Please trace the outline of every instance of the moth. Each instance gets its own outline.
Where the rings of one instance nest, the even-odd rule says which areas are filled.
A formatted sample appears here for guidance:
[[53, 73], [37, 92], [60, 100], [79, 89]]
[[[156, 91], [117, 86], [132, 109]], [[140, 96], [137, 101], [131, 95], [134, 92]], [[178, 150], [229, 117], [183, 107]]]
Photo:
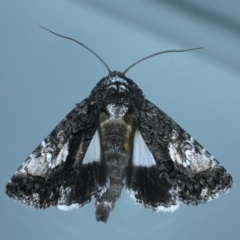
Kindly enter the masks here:
[[90, 95], [76, 106], [55, 128], [41, 143], [18, 169], [6, 186], [6, 194], [10, 197], [23, 203], [39, 209], [55, 206], [62, 210], [68, 210], [81, 207], [95, 197], [96, 215], [97, 221], [106, 222], [124, 187], [130, 192], [130, 196], [139, 204], [156, 211], [173, 211], [177, 209], [180, 202], [196, 205], [206, 202], [228, 191], [233, 183], [231, 175], [222, 167], [216, 159], [166, 114], [145, 98], [142, 91], [135, 82], [125, 76], [126, 72], [141, 61], [153, 56], [168, 52], [180, 52], [189, 51], [195, 49], [181, 50], [172, 50], [156, 53], [140, 60], [133, 64], [123, 72], [111, 71], [105, 62], [94, 52], [80, 42], [68, 37], [63, 36], [46, 29], [48, 31], [56, 35], [76, 42], [94, 54], [106, 67], [109, 72], [108, 76], [101, 79], [93, 89]]

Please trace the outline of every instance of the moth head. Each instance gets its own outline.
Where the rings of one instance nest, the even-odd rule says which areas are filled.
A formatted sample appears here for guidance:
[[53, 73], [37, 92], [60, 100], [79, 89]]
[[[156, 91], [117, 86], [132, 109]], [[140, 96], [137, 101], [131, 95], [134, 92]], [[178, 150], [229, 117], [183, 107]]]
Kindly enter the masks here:
[[[102, 108], [108, 112], [112, 109], [116, 109], [116, 106], [120, 106], [124, 106], [125, 112], [128, 108], [127, 112], [133, 112], [137, 108], [141, 108], [144, 97], [142, 90], [130, 79], [124, 76], [122, 72], [114, 71], [107, 76], [100, 80], [94, 89], [93, 89], [90, 97], [96, 99], [94, 100], [95, 104], [98, 101], [102, 103]], [[118, 107], [119, 111], [122, 112], [122, 110]]]

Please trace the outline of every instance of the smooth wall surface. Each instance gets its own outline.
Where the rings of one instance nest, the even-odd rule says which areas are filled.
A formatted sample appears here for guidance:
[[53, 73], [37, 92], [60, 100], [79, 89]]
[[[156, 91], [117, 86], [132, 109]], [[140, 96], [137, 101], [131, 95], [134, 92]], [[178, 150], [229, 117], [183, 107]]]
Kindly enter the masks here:
[[[240, 132], [240, 28], [239, 1], [179, 0], [162, 1], [158, 0], [124, 0], [120, 1], [104, 0], [27, 0], [21, 1], [0, 1], [0, 110], [1, 116], [0, 133], [0, 157], [1, 161], [0, 174], [0, 239], [22, 239], [62, 239], [135, 239], [142, 240], [192, 239], [196, 240], [207, 239], [240, 239], [240, 211], [239, 206], [240, 162], [239, 158]], [[91, 90], [101, 78], [107, 75], [107, 71], [98, 59], [85, 49], [74, 43], [57, 37], [38, 27], [39, 24], [61, 34], [77, 39], [98, 53], [107, 63], [112, 70], [124, 71], [129, 65], [143, 57], [156, 52], [171, 49], [182, 49], [204, 46], [203, 50], [181, 53], [166, 54], [142, 62], [126, 74], [144, 91], [146, 97], [170, 116], [212, 154], [233, 175], [234, 185], [230, 193], [226, 194], [215, 200], [197, 207], [180, 204], [180, 209], [173, 213], [155, 213], [141, 206], [137, 206], [124, 190], [107, 224], [96, 222], [94, 201], [80, 209], [69, 212], [63, 212], [54, 207], [40, 211], [13, 201], [5, 195], [5, 185], [24, 160], [77, 103], [89, 95]]]

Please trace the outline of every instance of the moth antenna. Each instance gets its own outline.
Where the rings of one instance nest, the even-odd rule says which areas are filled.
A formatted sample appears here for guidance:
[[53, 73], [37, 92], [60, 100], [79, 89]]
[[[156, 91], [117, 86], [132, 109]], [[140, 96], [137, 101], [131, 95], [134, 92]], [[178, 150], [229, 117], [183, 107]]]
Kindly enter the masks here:
[[100, 60], [107, 69], [110, 75], [111, 71], [110, 68], [108, 66], [102, 58], [92, 50], [82, 43], [72, 38], [61, 35], [54, 32], [42, 26], [38, 26], [49, 32], [60, 37], [73, 41], [77, 43], [89, 51], [96, 57]]
[[141, 62], [145, 60], [155, 56], [158, 55], [166, 53], [179, 52], [184, 52], [196, 50], [205, 48], [203, 47], [197, 47], [199, 48], [195, 48], [183, 50], [168, 50], [160, 52], [158, 52], [143, 58], [134, 63], [127, 68], [123, 73], [124, 76], [126, 73], [127, 72], [136, 65]]

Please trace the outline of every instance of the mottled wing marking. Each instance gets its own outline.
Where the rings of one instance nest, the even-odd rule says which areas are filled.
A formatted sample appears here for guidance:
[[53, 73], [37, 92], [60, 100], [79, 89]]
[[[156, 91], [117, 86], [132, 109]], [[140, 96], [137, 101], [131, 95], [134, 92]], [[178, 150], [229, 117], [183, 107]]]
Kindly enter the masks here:
[[141, 135], [141, 134], [137, 128], [134, 138], [133, 155], [133, 165], [136, 166], [144, 166], [149, 167], [156, 164], [156, 163], [152, 154], [149, 150]]
[[150, 183], [143, 182], [135, 183], [133, 178], [128, 178], [127, 186], [132, 192], [137, 201], [144, 204], [146, 207], [150, 206], [155, 210], [169, 208], [173, 205], [176, 209], [179, 201], [189, 204], [190, 203], [195, 205], [208, 201], [222, 193], [226, 192], [232, 187], [232, 178], [213, 156], [209, 153], [178, 125], [164, 113], [154, 105], [146, 100], [140, 115], [140, 131], [146, 144], [154, 157], [158, 171], [158, 177], [153, 176], [154, 168], [147, 168], [133, 169], [133, 173], [137, 177], [138, 181], [143, 177], [143, 173], [139, 173], [145, 171], [151, 180], [155, 182], [164, 181], [161, 191], [164, 191], [165, 198], [161, 200], [161, 194], [157, 193], [149, 201], [149, 197], [145, 192]]
[[[48, 136], [41, 144], [27, 159], [16, 173], [20, 175], [25, 174], [30, 174], [33, 176], [45, 176], [49, 170], [54, 168], [59, 165], [63, 162], [65, 162], [68, 155], [69, 142], [64, 143], [60, 146], [58, 145], [59, 150], [57, 154], [56, 150], [56, 146], [55, 146], [50, 142]], [[48, 140], [48, 143], [44, 142]]]
[[81, 121], [83, 115], [87, 114], [87, 108], [83, 105], [87, 103], [85, 99], [84, 101], [77, 105], [55, 128], [42, 142], [26, 160], [18, 170], [15, 174], [20, 175], [25, 174], [29, 174], [33, 176], [47, 177], [47, 172], [50, 171], [58, 166], [62, 163], [65, 162], [69, 153], [69, 142], [71, 139], [73, 132], [77, 132], [80, 127], [80, 124], [85, 125], [85, 123]]
[[45, 208], [51, 205], [57, 205], [60, 209], [65, 210], [75, 207], [79, 207], [91, 200], [91, 196], [98, 193], [104, 186], [105, 182], [105, 178], [103, 170], [100, 164], [95, 163], [91, 163], [82, 164], [82, 162], [88, 147], [97, 127], [97, 117], [89, 111], [88, 99], [85, 99], [74, 108], [56, 127], [44, 140], [27, 159], [13, 176], [6, 187], [6, 192], [9, 196], [26, 204], [39, 208]]
[[[199, 145], [191, 136], [189, 140], [183, 139], [179, 137], [177, 132], [173, 130], [170, 137], [171, 141], [168, 146], [170, 156], [173, 162], [181, 168], [181, 166], [187, 169], [188, 169], [188, 174], [192, 175], [209, 170], [211, 168], [217, 167], [219, 164], [214, 157], [207, 153], [207, 151], [200, 145]], [[174, 139], [173, 137], [174, 134]]]

